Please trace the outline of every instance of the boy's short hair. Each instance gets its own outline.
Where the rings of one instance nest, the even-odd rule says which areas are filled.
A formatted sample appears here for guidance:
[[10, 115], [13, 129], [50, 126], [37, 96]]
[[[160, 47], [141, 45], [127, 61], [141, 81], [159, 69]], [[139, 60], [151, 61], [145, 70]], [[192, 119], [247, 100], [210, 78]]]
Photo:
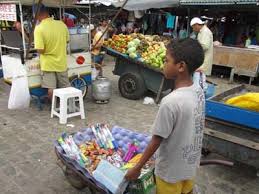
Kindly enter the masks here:
[[45, 13], [49, 14], [49, 10], [44, 4], [40, 3], [41, 4], [34, 4], [33, 7], [33, 14], [35, 15], [38, 9], [38, 13], [41, 14]]
[[180, 40], [176, 39], [177, 40], [172, 40], [170, 44], [168, 44], [167, 48], [170, 53], [175, 60], [175, 63], [178, 63], [182, 61], [186, 63], [189, 73], [192, 74], [196, 70], [203, 64], [204, 60], [204, 52], [202, 47], [198, 41], [190, 38], [187, 38], [185, 39]]

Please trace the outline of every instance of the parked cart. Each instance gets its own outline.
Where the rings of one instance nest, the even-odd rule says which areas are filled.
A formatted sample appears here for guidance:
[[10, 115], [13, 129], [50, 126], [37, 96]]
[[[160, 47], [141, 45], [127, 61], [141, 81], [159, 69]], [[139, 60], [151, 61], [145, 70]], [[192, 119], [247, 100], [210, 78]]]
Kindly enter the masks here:
[[222, 155], [233, 160], [256, 168], [258, 173], [259, 167], [259, 113], [228, 105], [223, 102], [229, 98], [243, 93], [247, 91], [257, 92], [259, 91], [251, 90], [244, 85], [240, 85], [213, 97], [207, 100], [206, 105], [206, 128], [204, 132], [204, 141], [203, 145], [205, 153], [214, 152]]
[[166, 79], [160, 69], [156, 69], [149, 66], [137, 59], [131, 59], [128, 55], [120, 53], [112, 49], [108, 48], [104, 48], [107, 54], [113, 56], [116, 60], [115, 67], [113, 73], [116, 75], [120, 76], [118, 84], [119, 90], [122, 96], [129, 99], [135, 100], [141, 98], [148, 90], [154, 92], [157, 96], [156, 102], [160, 100], [162, 92], [169, 90], [173, 88], [173, 81]]

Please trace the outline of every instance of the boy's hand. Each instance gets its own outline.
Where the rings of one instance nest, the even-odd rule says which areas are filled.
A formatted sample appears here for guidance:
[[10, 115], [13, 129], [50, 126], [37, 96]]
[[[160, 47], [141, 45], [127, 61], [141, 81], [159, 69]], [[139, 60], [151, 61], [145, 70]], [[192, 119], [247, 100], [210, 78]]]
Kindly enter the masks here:
[[135, 168], [133, 168], [129, 170], [128, 171], [125, 177], [127, 179], [125, 180], [132, 181], [137, 180], [141, 173], [141, 169], [139, 168], [133, 167]]

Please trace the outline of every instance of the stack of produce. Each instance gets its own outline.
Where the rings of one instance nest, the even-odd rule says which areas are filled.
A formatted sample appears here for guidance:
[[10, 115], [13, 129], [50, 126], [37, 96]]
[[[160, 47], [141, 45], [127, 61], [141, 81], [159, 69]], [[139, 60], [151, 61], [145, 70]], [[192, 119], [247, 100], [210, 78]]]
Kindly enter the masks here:
[[137, 53], [137, 49], [140, 44], [140, 40], [136, 38], [136, 39], [133, 40], [129, 42], [127, 48], [128, 46], [127, 54], [129, 54], [129, 57], [133, 58], [137, 58], [138, 57]]
[[127, 48], [128, 43], [133, 39], [131, 36], [127, 35], [119, 34], [121, 35], [115, 35], [111, 38], [104, 42], [104, 46], [109, 47], [121, 53], [126, 54]]
[[165, 45], [167, 45], [169, 41], [169, 40], [163, 37], [161, 37], [157, 35], [152, 36], [140, 34], [132, 33], [134, 34], [126, 35], [114, 35], [112, 38], [105, 42], [105, 46], [113, 49], [119, 52], [124, 54], [128, 54], [130, 58], [135, 59], [137, 59], [154, 68], [159, 69], [163, 69], [164, 65], [166, 52], [166, 48]]
[[166, 48], [163, 42], [157, 42], [153, 41], [147, 49], [147, 51], [143, 52], [141, 55], [143, 62], [150, 65], [152, 67], [156, 68], [163, 69], [165, 60], [166, 52]]

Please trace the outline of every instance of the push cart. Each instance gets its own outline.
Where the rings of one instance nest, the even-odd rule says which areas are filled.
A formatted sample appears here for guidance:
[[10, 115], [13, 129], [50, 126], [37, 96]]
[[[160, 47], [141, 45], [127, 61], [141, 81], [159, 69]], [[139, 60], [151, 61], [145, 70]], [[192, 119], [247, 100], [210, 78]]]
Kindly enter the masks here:
[[[14, 14], [17, 14], [16, 9], [19, 6], [19, 12], [21, 20], [22, 31], [22, 35], [17, 31], [1, 31], [1, 35], [2, 39], [0, 49], [8, 49], [8, 53], [1, 52], [1, 58], [3, 69], [4, 81], [11, 85], [14, 76], [14, 72], [18, 69], [25, 69], [26, 74], [24, 75], [28, 77], [29, 88], [32, 96], [36, 97], [41, 108], [42, 97], [46, 96], [48, 90], [41, 88], [41, 77], [40, 62], [39, 57], [35, 50], [30, 49], [28, 44], [25, 42], [23, 24], [23, 16], [22, 5], [28, 3], [28, 1], [19, 0], [21, 1], [1, 1], [0, 5], [4, 5], [8, 7], [12, 6], [14, 9]], [[88, 86], [91, 85], [91, 55], [89, 51], [90, 49], [91, 38], [90, 35], [91, 33], [84, 31], [84, 35], [80, 34], [80, 36], [85, 36], [87, 41], [85, 43], [85, 51], [74, 49], [77, 52], [72, 52], [70, 45], [74, 43], [70, 41], [68, 48], [67, 63], [68, 61], [68, 74], [70, 81], [71, 85], [81, 90], [82, 90], [83, 96], [86, 96], [88, 90]], [[58, 0], [56, 6], [60, 8], [60, 18], [63, 16], [62, 12], [64, 12], [64, 8], [68, 5], [72, 7], [77, 5], [73, 5], [74, 1], [64, 1]], [[52, 6], [56, 4], [52, 1], [46, 0], [44, 1], [38, 1], [43, 3], [47, 6]], [[89, 9], [89, 16], [91, 13], [91, 9]], [[26, 54], [29, 50], [30, 54]], [[73, 33], [73, 38], [75, 35]], [[16, 21], [15, 19], [12, 21]], [[90, 26], [90, 20], [89, 23]]]
[[173, 81], [165, 78], [161, 70], [153, 68], [149, 66], [137, 59], [131, 59], [128, 55], [120, 53], [110, 48], [104, 48], [107, 54], [113, 56], [116, 60], [115, 67], [113, 73], [116, 75], [120, 76], [119, 83], [118, 81], [119, 90], [122, 96], [126, 98], [134, 100], [139, 99], [145, 94], [148, 90], [154, 92], [157, 96], [156, 101], [158, 102], [161, 96], [162, 92], [166, 91], [173, 88]]
[[[74, 161], [65, 156], [63, 150], [56, 141], [55, 146], [55, 152], [57, 156], [58, 160], [58, 164], [61, 168], [63, 170], [64, 174], [71, 185], [76, 188], [80, 190], [86, 188], [90, 190], [92, 194], [108, 194], [112, 193], [100, 183], [93, 178], [88, 172], [87, 170], [83, 168]], [[139, 188], [138, 192], [136, 191], [131, 192], [126, 191], [125, 193], [130, 194], [151, 194], [154, 190], [154, 185], [155, 183], [153, 175], [153, 171], [145, 175], [142, 184], [139, 182], [134, 182], [130, 183], [129, 189], [133, 185], [135, 185], [134, 188]], [[207, 165], [216, 165], [214, 164], [221, 165], [231, 166], [234, 164], [231, 162], [219, 160], [205, 160], [201, 162], [200, 166]], [[121, 134], [127, 134], [122, 136], [122, 141], [126, 136], [130, 136], [131, 133], [136, 133], [137, 137], [141, 134], [119, 127], [115, 126], [112, 130], [113, 135], [117, 136], [115, 131], [120, 131]], [[146, 139], [151, 139], [148, 135]], [[82, 135], [82, 132], [77, 133]]]
[[224, 103], [225, 100], [236, 95], [251, 91], [254, 92], [259, 92], [259, 90], [250, 86], [240, 85], [224, 92], [218, 95], [214, 96], [207, 100], [206, 105], [206, 128], [204, 132], [204, 141], [203, 145], [205, 154], [212, 152], [220, 154], [232, 160], [254, 167], [258, 173], [259, 167], [259, 113], [228, 105]]

